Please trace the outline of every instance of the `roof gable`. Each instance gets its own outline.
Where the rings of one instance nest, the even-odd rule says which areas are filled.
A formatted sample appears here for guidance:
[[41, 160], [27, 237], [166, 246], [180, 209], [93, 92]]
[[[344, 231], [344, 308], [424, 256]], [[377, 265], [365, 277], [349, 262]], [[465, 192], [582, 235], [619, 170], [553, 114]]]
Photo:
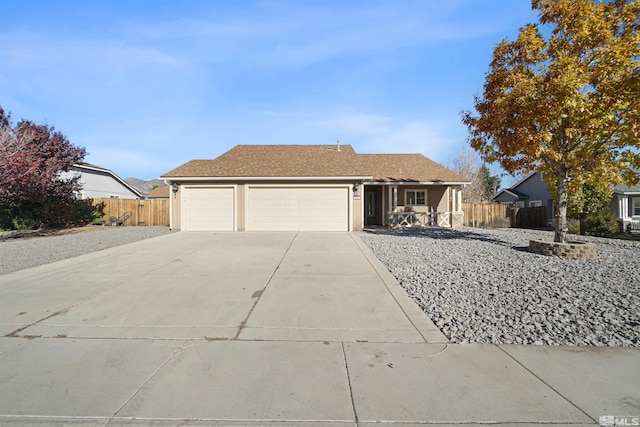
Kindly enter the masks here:
[[128, 183], [113, 172], [111, 170], [85, 162], [76, 162], [71, 168], [78, 171], [97, 172], [111, 176], [115, 180], [126, 188], [139, 198], [144, 198], [144, 194]]
[[525, 183], [533, 177], [540, 174], [538, 173], [540, 172], [531, 172], [516, 183], [511, 187], [510, 188], [511, 190], [515, 190], [519, 187]]

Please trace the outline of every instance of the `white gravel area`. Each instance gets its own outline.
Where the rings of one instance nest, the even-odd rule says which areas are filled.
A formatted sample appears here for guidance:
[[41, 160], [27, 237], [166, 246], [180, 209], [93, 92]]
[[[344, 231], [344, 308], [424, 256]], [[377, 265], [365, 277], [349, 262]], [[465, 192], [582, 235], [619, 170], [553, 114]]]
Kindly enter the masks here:
[[489, 230], [466, 228], [461, 230], [439, 229], [375, 234], [361, 233], [361, 238], [396, 278], [400, 284], [450, 340], [457, 343], [483, 343], [615, 346], [640, 346], [640, 241], [571, 236], [572, 240], [593, 242], [597, 244], [598, 259], [593, 261], [577, 261], [539, 255], [528, 252], [529, 240], [553, 240], [553, 232], [517, 229]]
[[[149, 226], [131, 227], [101, 227], [97, 230], [63, 235], [40, 237], [18, 238], [10, 238], [0, 239], [0, 275], [57, 261], [117, 246], [170, 233], [169, 227]], [[11, 233], [2, 233], [8, 235]]]

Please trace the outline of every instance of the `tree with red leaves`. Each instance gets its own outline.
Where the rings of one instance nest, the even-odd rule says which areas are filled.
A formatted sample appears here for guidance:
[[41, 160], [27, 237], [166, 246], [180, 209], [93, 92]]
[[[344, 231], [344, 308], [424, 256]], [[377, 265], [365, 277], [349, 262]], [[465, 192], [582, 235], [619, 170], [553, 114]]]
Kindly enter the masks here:
[[0, 227], [7, 228], [54, 226], [64, 225], [72, 216], [73, 194], [81, 188], [77, 178], [61, 179], [60, 174], [67, 171], [76, 163], [83, 160], [86, 150], [82, 147], [74, 146], [62, 133], [55, 131], [54, 127], [46, 125], [37, 125], [30, 121], [22, 119], [14, 127], [9, 116], [0, 106]]

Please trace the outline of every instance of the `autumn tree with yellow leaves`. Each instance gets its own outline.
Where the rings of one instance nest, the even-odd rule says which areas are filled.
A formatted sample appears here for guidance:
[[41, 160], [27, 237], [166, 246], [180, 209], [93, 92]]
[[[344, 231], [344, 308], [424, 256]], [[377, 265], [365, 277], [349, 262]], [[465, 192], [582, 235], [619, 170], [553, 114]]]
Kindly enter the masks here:
[[527, 25], [520, 29], [516, 42], [504, 40], [496, 46], [484, 86], [484, 95], [475, 97], [474, 110], [462, 112], [462, 121], [468, 127], [470, 144], [489, 162], [497, 162], [508, 172], [523, 170], [543, 172], [548, 184], [557, 189], [555, 242], [566, 242], [568, 194], [586, 185], [626, 183], [633, 186], [638, 180], [631, 167], [640, 167], [640, 0], [595, 1], [591, 0], [532, 0], [532, 7], [539, 12], [539, 23]]

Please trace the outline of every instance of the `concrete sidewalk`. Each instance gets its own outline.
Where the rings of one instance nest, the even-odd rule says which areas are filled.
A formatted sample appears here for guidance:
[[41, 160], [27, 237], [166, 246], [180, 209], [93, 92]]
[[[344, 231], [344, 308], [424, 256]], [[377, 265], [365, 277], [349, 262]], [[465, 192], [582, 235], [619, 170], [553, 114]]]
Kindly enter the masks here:
[[600, 415], [640, 417], [640, 353], [639, 349], [472, 345], [451, 345], [354, 233], [176, 233], [51, 264], [0, 276], [0, 421], [0, 425], [112, 425], [350, 426], [388, 423], [401, 425], [498, 423], [502, 425], [597, 425]]

